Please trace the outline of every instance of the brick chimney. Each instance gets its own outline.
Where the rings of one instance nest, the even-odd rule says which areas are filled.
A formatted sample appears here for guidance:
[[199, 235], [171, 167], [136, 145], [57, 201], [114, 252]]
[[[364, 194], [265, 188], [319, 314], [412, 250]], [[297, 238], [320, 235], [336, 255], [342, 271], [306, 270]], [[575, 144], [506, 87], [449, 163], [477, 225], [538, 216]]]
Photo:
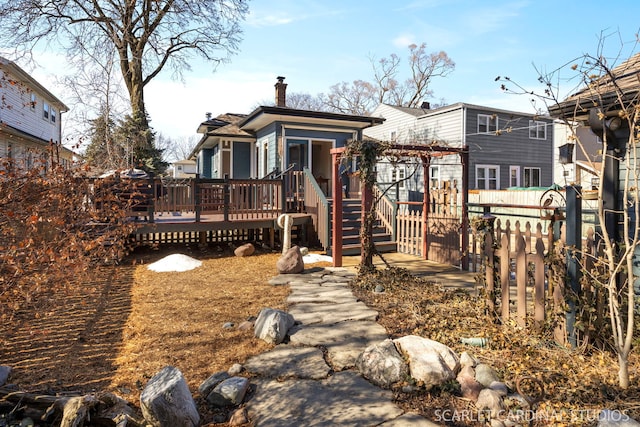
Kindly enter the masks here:
[[284, 82], [285, 77], [279, 76], [277, 78], [278, 82], [275, 85], [275, 101], [277, 107], [286, 107], [286, 89], [287, 85]]

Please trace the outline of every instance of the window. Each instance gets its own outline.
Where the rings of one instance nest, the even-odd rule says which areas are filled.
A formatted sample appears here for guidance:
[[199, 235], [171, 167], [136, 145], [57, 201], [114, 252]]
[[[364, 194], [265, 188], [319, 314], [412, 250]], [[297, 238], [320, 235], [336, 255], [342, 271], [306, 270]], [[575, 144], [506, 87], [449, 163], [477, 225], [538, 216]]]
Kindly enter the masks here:
[[520, 185], [520, 166], [510, 166], [509, 179], [509, 186], [512, 187], [519, 187]]
[[49, 104], [46, 102], [44, 102], [43, 105], [43, 119], [48, 120], [49, 120], [49, 113], [50, 109], [49, 108]]
[[391, 181], [395, 183], [396, 182], [398, 182], [398, 188], [400, 189], [404, 189], [405, 187], [405, 177], [406, 177], [404, 168], [396, 168], [392, 169], [392, 177]]
[[37, 101], [36, 95], [33, 93], [31, 93], [30, 98], [30, 106], [31, 110], [35, 111], [35, 109]]
[[55, 109], [51, 108], [50, 110], [51, 122], [54, 123], [56, 122], [56, 113]]
[[498, 128], [498, 119], [496, 115], [490, 115], [478, 114], [478, 133], [495, 133]]
[[499, 182], [499, 166], [493, 165], [476, 165], [476, 189], [500, 189]]
[[395, 142], [397, 139], [397, 130], [396, 132], [395, 130], [390, 132], [390, 141]]
[[540, 168], [524, 167], [524, 187], [540, 187]]
[[546, 123], [539, 121], [534, 121], [530, 120], [529, 123], [529, 139], [546, 139]]
[[430, 166], [429, 172], [430, 176], [430, 186], [435, 189], [440, 188], [440, 166]]

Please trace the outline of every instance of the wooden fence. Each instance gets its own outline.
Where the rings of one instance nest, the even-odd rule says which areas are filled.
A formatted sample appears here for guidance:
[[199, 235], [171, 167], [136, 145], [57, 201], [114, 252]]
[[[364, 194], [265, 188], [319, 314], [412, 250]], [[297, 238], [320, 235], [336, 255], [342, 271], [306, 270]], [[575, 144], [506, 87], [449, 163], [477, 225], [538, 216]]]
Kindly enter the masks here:
[[[480, 260], [484, 270], [485, 297], [488, 313], [506, 325], [512, 318], [518, 326], [523, 328], [528, 327], [540, 332], [547, 320], [555, 320], [554, 336], [557, 342], [566, 343], [567, 333], [565, 324], [566, 304], [565, 298], [566, 290], [565, 278], [566, 270], [564, 244], [565, 230], [556, 230], [556, 240], [551, 226], [544, 230], [542, 224], [537, 224], [534, 232], [530, 223], [526, 223], [524, 232], [519, 222], [512, 228], [508, 220], [504, 228], [498, 221], [493, 229], [490, 228], [474, 232], [476, 242], [482, 249]], [[591, 228], [583, 242], [583, 259], [585, 268], [591, 268], [593, 257], [584, 255], [593, 255], [595, 251], [594, 232]], [[555, 254], [558, 258], [554, 264], [551, 260], [550, 254]]]

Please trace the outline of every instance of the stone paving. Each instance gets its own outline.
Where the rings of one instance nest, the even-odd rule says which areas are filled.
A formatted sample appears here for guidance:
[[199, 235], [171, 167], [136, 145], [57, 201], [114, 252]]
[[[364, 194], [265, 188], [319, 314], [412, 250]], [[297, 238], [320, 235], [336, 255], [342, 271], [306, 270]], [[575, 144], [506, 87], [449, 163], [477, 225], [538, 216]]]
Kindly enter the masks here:
[[288, 298], [289, 312], [297, 323], [289, 332], [290, 341], [247, 361], [244, 368], [257, 376], [251, 380], [256, 387], [254, 395], [247, 403], [248, 414], [257, 427], [316, 426], [378, 426], [389, 427], [412, 426], [438, 426], [416, 414], [405, 414], [393, 401], [392, 392], [375, 386], [362, 377], [353, 367], [358, 356], [369, 345], [380, 342], [388, 337], [384, 328], [376, 322], [377, 313], [353, 296], [347, 282], [355, 275], [350, 268], [310, 268], [301, 274], [275, 276], [269, 283], [275, 286], [289, 284], [292, 292]]

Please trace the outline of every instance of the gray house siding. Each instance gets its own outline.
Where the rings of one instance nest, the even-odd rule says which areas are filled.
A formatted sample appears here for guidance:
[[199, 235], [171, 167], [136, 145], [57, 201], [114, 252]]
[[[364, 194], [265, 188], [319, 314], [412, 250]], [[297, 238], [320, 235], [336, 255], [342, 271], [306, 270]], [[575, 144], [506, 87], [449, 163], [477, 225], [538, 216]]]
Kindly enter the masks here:
[[[546, 187], [553, 184], [553, 125], [551, 119], [536, 118], [536, 121], [546, 123], [545, 139], [532, 139], [529, 135], [529, 122], [532, 118], [524, 115], [516, 115], [488, 110], [467, 109], [467, 122], [466, 143], [469, 149], [470, 166], [469, 171], [470, 188], [476, 188], [478, 166], [499, 166], [499, 189], [510, 188], [510, 170], [512, 166], [519, 167], [520, 186], [525, 186], [524, 177], [526, 168], [540, 169], [539, 186]], [[478, 132], [478, 115], [496, 115], [498, 134], [494, 131], [488, 132]]]
[[212, 165], [213, 149], [203, 149], [198, 153], [197, 162], [198, 166], [197, 170], [201, 177], [208, 178], [212, 177]]

